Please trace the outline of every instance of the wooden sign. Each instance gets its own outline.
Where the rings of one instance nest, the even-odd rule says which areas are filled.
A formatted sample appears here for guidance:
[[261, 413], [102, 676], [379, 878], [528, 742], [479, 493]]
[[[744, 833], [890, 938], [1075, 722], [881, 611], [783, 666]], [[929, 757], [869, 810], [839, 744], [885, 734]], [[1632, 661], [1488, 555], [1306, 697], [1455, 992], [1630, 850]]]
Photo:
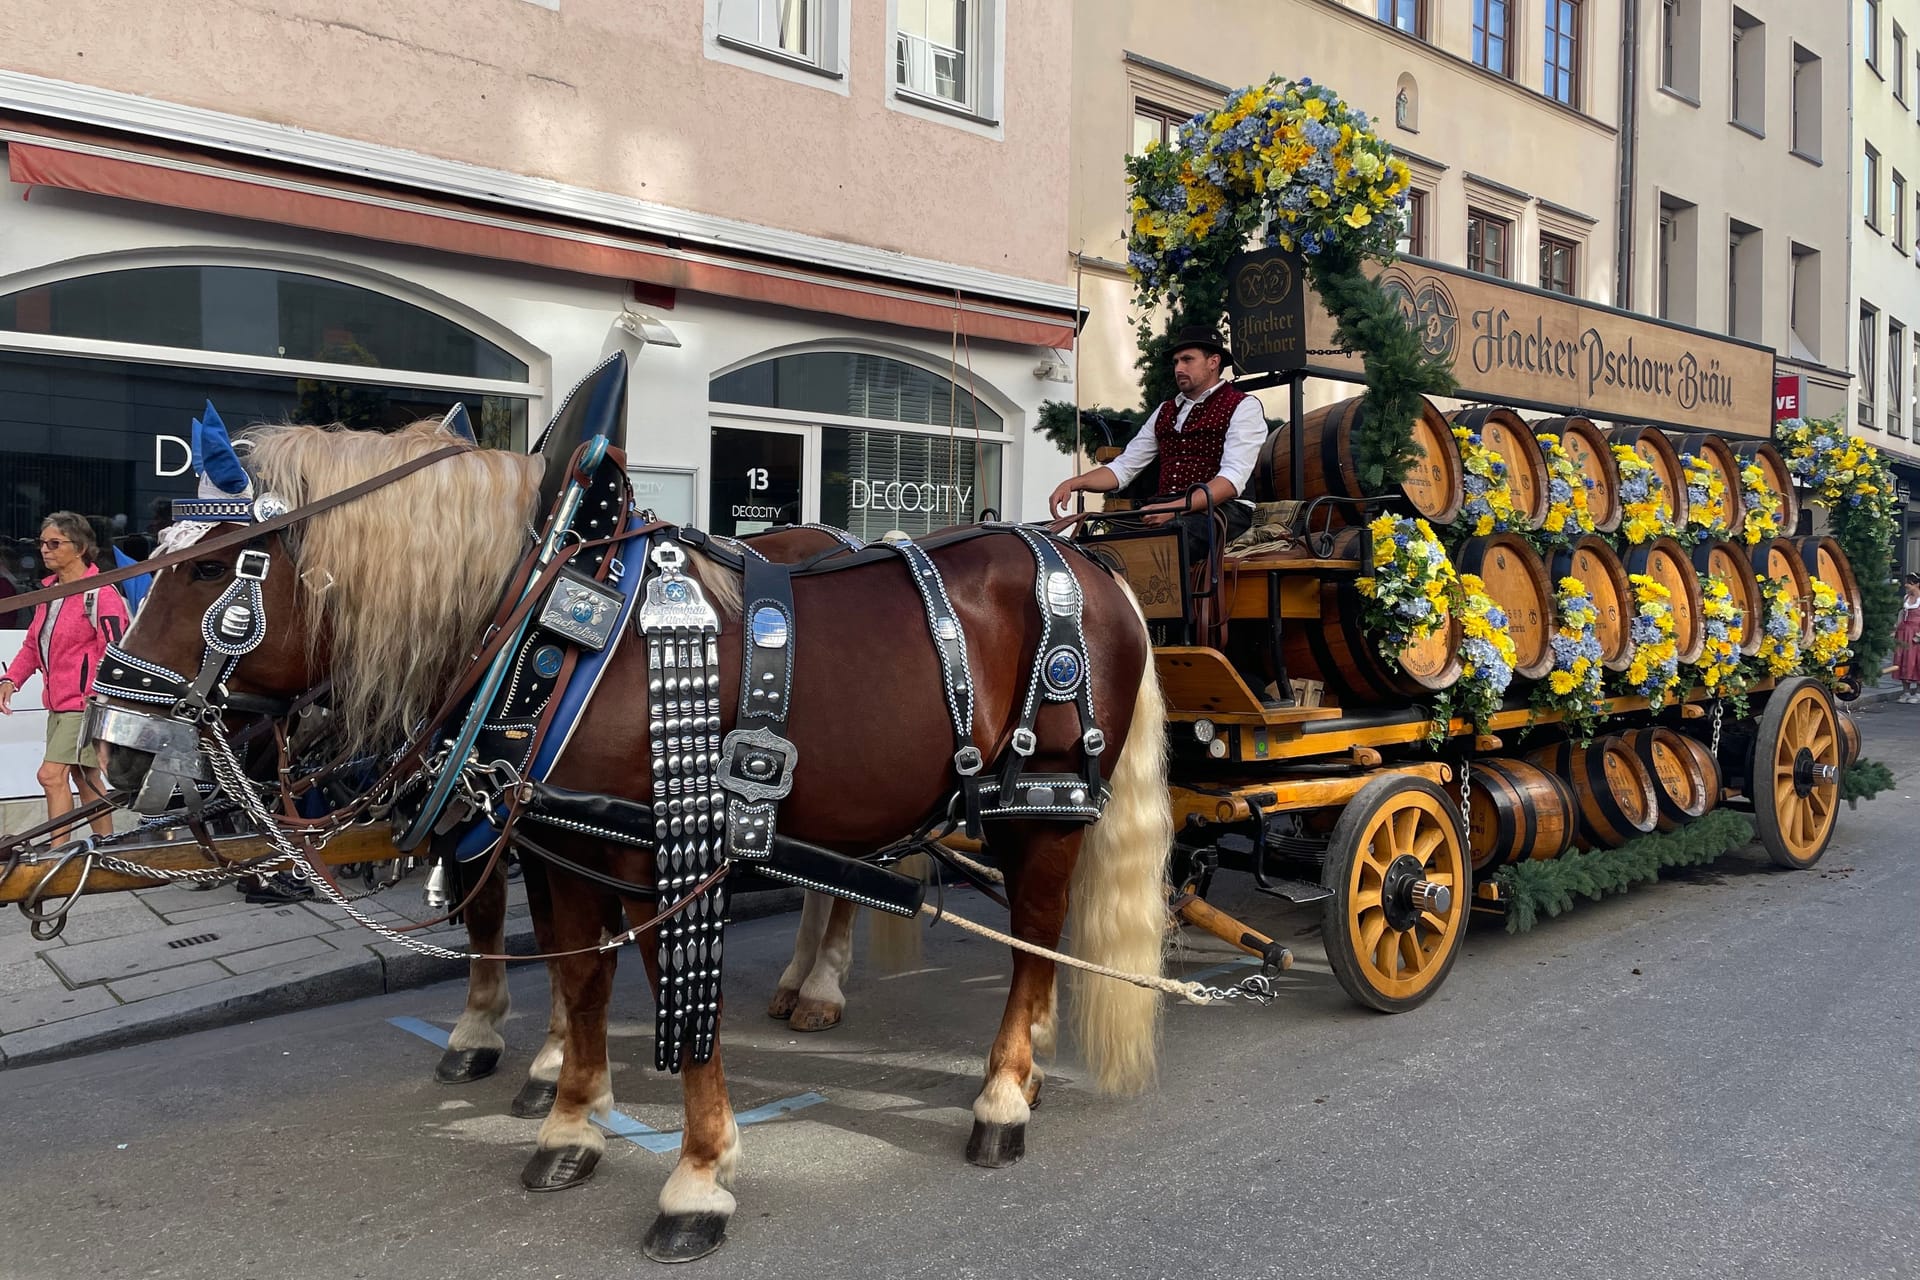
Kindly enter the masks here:
[[1229, 340], [1238, 374], [1278, 373], [1302, 369], [1306, 364], [1306, 278], [1298, 254], [1276, 249], [1265, 249], [1237, 254], [1228, 265], [1228, 302]]
[[[1406, 258], [1389, 266], [1369, 265], [1419, 335], [1429, 356], [1451, 361], [1461, 397], [1616, 421], [1769, 438], [1773, 419], [1774, 357], [1772, 350], [1420, 260]], [[1307, 347], [1318, 350], [1333, 347], [1334, 321], [1316, 299], [1307, 314]], [[1357, 356], [1315, 356], [1313, 372], [1358, 380], [1362, 369]]]

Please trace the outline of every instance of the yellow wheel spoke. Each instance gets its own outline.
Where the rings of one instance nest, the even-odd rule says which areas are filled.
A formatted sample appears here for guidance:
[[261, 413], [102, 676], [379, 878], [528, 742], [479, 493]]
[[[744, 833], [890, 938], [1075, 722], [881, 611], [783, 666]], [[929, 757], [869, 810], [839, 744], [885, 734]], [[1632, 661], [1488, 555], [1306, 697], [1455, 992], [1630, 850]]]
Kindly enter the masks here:
[[1420, 832], [1413, 846], [1413, 855], [1425, 866], [1435, 850], [1445, 843], [1445, 832], [1436, 825], [1428, 827]]
[[1358, 951], [1362, 956], [1372, 956], [1382, 935], [1387, 929], [1387, 923], [1384, 911], [1375, 908], [1361, 921]]
[[1431, 912], [1424, 911], [1420, 914], [1419, 922], [1436, 935], [1443, 935], [1447, 924], [1443, 918]]
[[1407, 808], [1393, 815], [1391, 823], [1393, 838], [1393, 852], [1396, 857], [1412, 854], [1421, 814], [1417, 809]]
[[1398, 958], [1401, 934], [1398, 930], [1388, 929], [1382, 936], [1379, 947], [1378, 967], [1389, 979], [1398, 977]]
[[1423, 967], [1425, 957], [1414, 931], [1410, 930], [1400, 935], [1400, 954], [1409, 972], [1416, 973]]

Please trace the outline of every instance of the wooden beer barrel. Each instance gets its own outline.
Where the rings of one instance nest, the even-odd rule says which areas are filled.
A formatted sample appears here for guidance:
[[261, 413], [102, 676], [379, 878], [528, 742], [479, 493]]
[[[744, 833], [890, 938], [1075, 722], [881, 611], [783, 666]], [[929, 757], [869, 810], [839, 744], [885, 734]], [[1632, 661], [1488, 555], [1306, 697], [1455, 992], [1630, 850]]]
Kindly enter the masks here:
[[1724, 786], [1724, 778], [1717, 759], [1707, 744], [1687, 734], [1678, 734], [1680, 743], [1692, 756], [1706, 783], [1706, 791], [1709, 798], [1709, 809], [1719, 806]]
[[1743, 464], [1756, 464], [1762, 469], [1764, 485], [1779, 498], [1781, 505], [1779, 520], [1782, 535], [1791, 535], [1795, 530], [1798, 522], [1799, 500], [1784, 456], [1771, 441], [1743, 441], [1731, 445], [1732, 453]]
[[1547, 860], [1561, 856], [1571, 845], [1574, 833], [1575, 800], [1567, 783], [1557, 775], [1525, 760], [1492, 758], [1472, 762], [1473, 786], [1469, 835], [1472, 868], [1476, 874], [1529, 860]]
[[1776, 537], [1762, 542], [1749, 550], [1749, 561], [1758, 578], [1786, 579], [1789, 587], [1789, 594], [1800, 615], [1802, 643], [1810, 642], [1813, 635], [1810, 582], [1808, 570], [1793, 541], [1785, 537]]
[[1863, 632], [1864, 622], [1860, 589], [1849, 559], [1837, 539], [1826, 535], [1798, 538], [1796, 546], [1809, 577], [1809, 594], [1814, 577], [1825, 582], [1847, 605], [1849, 610], [1848, 641], [1857, 641]]
[[1680, 733], [1665, 727], [1635, 729], [1622, 735], [1654, 780], [1656, 801], [1656, 829], [1662, 833], [1674, 831], [1704, 815], [1718, 800], [1718, 770], [1710, 779]]
[[[1452, 687], [1460, 678], [1461, 625], [1453, 617], [1431, 637], [1400, 652], [1393, 663], [1361, 621], [1366, 603], [1351, 579], [1321, 579], [1318, 594], [1321, 625], [1291, 623], [1283, 629], [1283, 658], [1289, 678], [1321, 679], [1327, 685], [1327, 701], [1342, 706], [1403, 705]], [[1352, 527], [1336, 532], [1332, 558], [1360, 560], [1365, 572], [1372, 572], [1371, 537], [1364, 528]]]
[[1840, 765], [1842, 769], [1849, 767], [1860, 757], [1861, 737], [1857, 722], [1850, 711], [1836, 705], [1836, 723], [1840, 740]]
[[[1360, 480], [1357, 437], [1363, 421], [1363, 397], [1356, 397], [1308, 412], [1302, 422], [1305, 498], [1321, 496], [1372, 497]], [[1411, 432], [1418, 459], [1399, 487], [1418, 514], [1437, 526], [1453, 522], [1463, 503], [1462, 472], [1458, 448], [1443, 414], [1424, 398]], [[1275, 501], [1291, 498], [1291, 426], [1284, 424], [1269, 434], [1258, 455], [1251, 486], [1256, 501]], [[1335, 519], [1351, 519], [1352, 510], [1336, 508]]]
[[1678, 659], [1682, 664], [1698, 661], [1704, 647], [1705, 635], [1701, 609], [1702, 600], [1698, 576], [1686, 552], [1671, 537], [1661, 537], [1629, 549], [1625, 561], [1629, 574], [1649, 576], [1669, 592], [1675, 630], [1674, 638]]
[[1657, 822], [1657, 799], [1651, 775], [1621, 735], [1599, 737], [1589, 747], [1581, 747], [1567, 740], [1528, 754], [1528, 761], [1555, 773], [1568, 782], [1575, 800], [1576, 820], [1575, 844], [1582, 849], [1613, 848], [1654, 830]]
[[1742, 611], [1742, 637], [1738, 652], [1749, 657], [1757, 654], [1764, 639], [1759, 617], [1762, 604], [1758, 580], [1744, 548], [1724, 540], [1708, 540], [1695, 547], [1691, 555], [1694, 568], [1703, 578], [1709, 575], [1721, 578], [1728, 586], [1735, 606]]
[[1504, 462], [1516, 518], [1528, 529], [1539, 529], [1544, 523], [1549, 505], [1548, 474], [1544, 455], [1531, 429], [1515, 412], [1503, 406], [1485, 406], [1457, 411], [1451, 421], [1480, 433], [1481, 443]]
[[1653, 467], [1664, 488], [1662, 504], [1676, 528], [1684, 526], [1687, 513], [1687, 500], [1683, 471], [1678, 452], [1665, 434], [1651, 426], [1616, 427], [1608, 433], [1609, 443], [1629, 446]]
[[1622, 672], [1631, 664], [1635, 646], [1630, 627], [1634, 606], [1627, 570], [1609, 543], [1598, 535], [1585, 535], [1569, 546], [1554, 551], [1550, 572], [1557, 591], [1559, 580], [1569, 576], [1581, 581], [1593, 599], [1596, 611], [1595, 633], [1601, 649], [1603, 667]]
[[1691, 454], [1708, 462], [1718, 474], [1727, 491], [1727, 537], [1737, 537], [1744, 527], [1745, 509], [1740, 473], [1742, 464], [1724, 440], [1711, 433], [1699, 432], [1682, 435], [1676, 443], [1681, 456]]
[[1618, 465], [1605, 434], [1589, 418], [1579, 416], [1549, 418], [1532, 424], [1536, 439], [1543, 435], [1557, 435], [1563, 448], [1580, 473], [1593, 482], [1589, 492], [1589, 508], [1597, 532], [1614, 532], [1624, 518], [1619, 494], [1620, 482]]
[[1552, 638], [1556, 623], [1554, 594], [1542, 557], [1517, 533], [1498, 533], [1465, 539], [1454, 552], [1454, 563], [1459, 572], [1477, 575], [1484, 582], [1488, 597], [1506, 613], [1516, 655], [1514, 674], [1517, 679], [1540, 680], [1553, 668]]

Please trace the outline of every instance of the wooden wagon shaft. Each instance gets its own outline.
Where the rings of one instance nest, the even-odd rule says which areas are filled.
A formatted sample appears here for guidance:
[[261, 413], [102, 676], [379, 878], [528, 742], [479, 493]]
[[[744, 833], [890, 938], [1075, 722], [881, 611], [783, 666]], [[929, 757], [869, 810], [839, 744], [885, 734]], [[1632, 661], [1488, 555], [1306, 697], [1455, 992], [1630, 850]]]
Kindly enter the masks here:
[[1338, 777], [1246, 780], [1237, 782], [1222, 781], [1219, 785], [1172, 786], [1169, 790], [1176, 830], [1185, 827], [1191, 819], [1206, 823], [1230, 823], [1252, 819], [1256, 809], [1269, 812], [1332, 807], [1345, 804], [1373, 779], [1387, 772], [1421, 778], [1441, 786], [1453, 781], [1454, 769], [1442, 761], [1400, 763], [1389, 769]]
[[[331, 865], [392, 860], [403, 856], [393, 848], [391, 830], [383, 825], [351, 828], [333, 839], [322, 852], [321, 859]], [[119, 858], [167, 870], [208, 870], [207, 856], [190, 839], [166, 844], [115, 846], [103, 851]], [[0, 882], [0, 905], [25, 901], [56, 864], [47, 862], [18, 866]], [[85, 881], [85, 894], [126, 891], [157, 887], [165, 881], [103, 871], [97, 865]], [[213, 844], [223, 857], [236, 861], [252, 859], [272, 852], [264, 838], [248, 836], [216, 839]], [[83, 859], [75, 858], [51, 878], [43, 896], [58, 899], [71, 893], [79, 882]]]

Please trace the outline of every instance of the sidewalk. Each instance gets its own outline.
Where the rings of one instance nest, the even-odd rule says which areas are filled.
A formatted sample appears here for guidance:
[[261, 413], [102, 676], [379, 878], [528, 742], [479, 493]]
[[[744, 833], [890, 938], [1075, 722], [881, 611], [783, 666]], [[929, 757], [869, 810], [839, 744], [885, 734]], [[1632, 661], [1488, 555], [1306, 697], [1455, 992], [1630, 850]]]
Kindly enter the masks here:
[[[428, 958], [366, 931], [324, 901], [292, 905], [249, 905], [230, 886], [202, 892], [169, 886], [127, 893], [89, 896], [74, 906], [65, 933], [51, 942], [37, 942], [14, 911], [0, 915], [0, 1066], [27, 1065], [321, 1004], [411, 988], [465, 976], [466, 963]], [[396, 925], [432, 918], [422, 901], [423, 870], [362, 905], [374, 918]], [[733, 919], [748, 919], [794, 909], [802, 899], [799, 891], [770, 888], [740, 894], [732, 904]], [[517, 879], [510, 886], [506, 949], [520, 954], [535, 951], [523, 889]], [[459, 951], [468, 947], [465, 927], [441, 926], [418, 936]], [[1889, 701], [1900, 692], [1896, 682], [1869, 689], [1854, 706]]]

